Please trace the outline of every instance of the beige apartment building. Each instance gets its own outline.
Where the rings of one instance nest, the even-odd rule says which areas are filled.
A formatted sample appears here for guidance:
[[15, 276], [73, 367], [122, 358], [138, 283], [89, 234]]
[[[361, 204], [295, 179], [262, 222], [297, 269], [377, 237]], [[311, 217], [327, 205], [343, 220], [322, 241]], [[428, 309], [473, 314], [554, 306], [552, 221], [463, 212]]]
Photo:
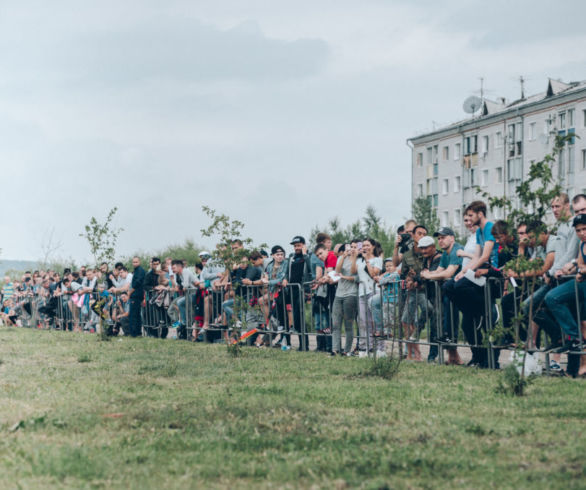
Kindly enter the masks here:
[[[478, 114], [454, 124], [409, 139], [408, 143], [412, 150], [412, 199], [427, 195], [435, 208], [442, 226], [451, 226], [463, 233], [462, 210], [467, 204], [480, 197], [475, 186], [495, 196], [511, 196], [514, 200], [515, 188], [527, 175], [531, 162], [543, 159], [544, 155], [551, 153], [556, 135], [576, 134], [567, 144], [554, 165], [554, 173], [570, 196], [580, 193], [586, 193], [586, 81], [566, 83], [549, 79], [546, 92], [509, 103], [502, 99], [497, 102], [483, 100]], [[496, 219], [502, 218], [502, 210], [496, 209], [491, 212], [491, 218]]]

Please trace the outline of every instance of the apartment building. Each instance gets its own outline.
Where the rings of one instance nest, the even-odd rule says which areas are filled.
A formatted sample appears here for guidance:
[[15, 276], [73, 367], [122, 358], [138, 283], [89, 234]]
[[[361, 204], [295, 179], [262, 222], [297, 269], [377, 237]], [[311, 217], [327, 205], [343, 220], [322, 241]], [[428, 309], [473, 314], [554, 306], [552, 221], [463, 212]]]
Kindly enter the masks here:
[[[451, 125], [409, 139], [408, 143], [412, 149], [412, 199], [427, 195], [435, 208], [442, 226], [451, 226], [463, 232], [462, 213], [465, 206], [472, 201], [481, 198], [475, 186], [494, 196], [510, 196], [514, 200], [516, 187], [527, 175], [531, 162], [541, 160], [546, 154], [551, 153], [556, 135], [576, 135], [566, 145], [554, 165], [554, 173], [570, 196], [586, 191], [586, 81], [566, 83], [550, 79], [545, 92], [509, 103], [502, 99], [495, 101], [483, 100], [479, 114]], [[491, 212], [491, 218], [496, 219], [502, 218], [502, 210], [496, 209]]]

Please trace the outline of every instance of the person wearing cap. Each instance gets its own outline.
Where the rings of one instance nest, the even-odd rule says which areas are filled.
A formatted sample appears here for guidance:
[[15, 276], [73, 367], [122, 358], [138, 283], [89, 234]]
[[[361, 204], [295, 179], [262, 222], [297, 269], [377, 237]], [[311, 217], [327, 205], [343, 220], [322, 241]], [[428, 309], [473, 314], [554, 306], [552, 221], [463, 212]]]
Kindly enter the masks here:
[[438, 351], [437, 340], [437, 325], [434, 308], [435, 300], [435, 284], [425, 280], [423, 276], [424, 272], [434, 272], [438, 268], [441, 257], [441, 253], [436, 248], [435, 240], [429, 236], [421, 238], [418, 245], [422, 252], [423, 258], [423, 268], [420, 274], [420, 279], [425, 297], [424, 307], [421, 312], [428, 321], [429, 328], [428, 331], [429, 351], [427, 361], [431, 363], [437, 358]]
[[290, 306], [292, 315], [291, 331], [299, 333], [299, 350], [309, 350], [309, 343], [307, 334], [303, 334], [305, 330], [304, 308], [305, 303], [304, 299], [305, 287], [312, 282], [311, 262], [307, 252], [304, 236], [295, 236], [290, 243], [294, 248], [294, 253], [289, 256], [286, 283], [290, 285], [288, 289], [287, 302]]
[[[430, 239], [433, 244], [433, 238], [427, 236], [428, 231], [426, 227], [422, 225], [417, 225], [413, 230], [413, 247], [403, 254], [401, 262], [401, 279], [405, 281], [405, 301], [401, 318], [405, 335], [414, 340], [425, 324], [426, 317], [424, 313], [427, 307], [427, 301], [421, 286], [420, 274], [423, 269], [423, 254], [418, 242], [422, 241], [428, 247]], [[421, 355], [418, 343], [407, 342], [407, 359], [421, 361]], [[427, 241], [423, 239], [427, 237]]]
[[391, 333], [390, 328], [386, 332], [386, 327], [394, 324], [396, 316], [396, 307], [399, 300], [399, 288], [400, 276], [397, 271], [392, 256], [383, 260], [384, 273], [374, 279], [378, 283], [379, 287], [375, 295], [371, 298], [370, 302], [375, 328], [375, 336], [384, 336]]
[[[282, 288], [287, 286], [287, 280], [288, 262], [285, 258], [285, 250], [279, 245], [274, 245], [271, 250], [272, 259], [267, 265], [266, 270], [262, 278], [262, 282], [268, 286], [268, 294], [264, 295], [261, 301], [261, 305], [264, 311], [266, 320], [267, 329], [273, 320], [278, 323], [276, 327], [279, 331], [284, 329], [288, 323], [287, 321], [285, 295]], [[285, 345], [290, 345], [290, 336], [282, 334], [273, 347], [281, 347], [281, 343], [285, 340]]]
[[573, 221], [573, 225], [576, 234], [580, 241], [579, 250], [579, 254], [575, 262], [576, 269], [577, 273], [576, 278], [568, 281], [559, 286], [546, 295], [545, 300], [547, 307], [556, 321], [563, 331], [566, 338], [565, 343], [555, 352], [578, 352], [582, 350], [580, 342], [580, 329], [586, 333], [584, 320], [580, 326], [579, 326], [570, 309], [570, 305], [574, 303], [576, 287], [579, 295], [578, 307], [580, 308], [580, 318], [586, 318], [585, 300], [586, 292], [586, 214], [578, 214]]
[[[445, 343], [456, 343], [459, 326], [459, 313], [456, 307], [445, 293], [445, 288], [453, 287], [454, 282], [453, 278], [460, 270], [464, 259], [457, 253], [465, 248], [455, 241], [455, 233], [451, 228], [445, 227], [441, 227], [434, 235], [438, 240], [439, 247], [443, 250], [438, 266], [435, 270], [427, 269], [421, 272], [421, 276], [427, 280], [443, 282], [442, 287], [444, 294], [442, 294], [442, 309], [443, 311], [441, 340]], [[456, 347], [452, 346], [447, 348], [448, 354], [448, 364], [453, 364], [457, 365], [462, 363]]]

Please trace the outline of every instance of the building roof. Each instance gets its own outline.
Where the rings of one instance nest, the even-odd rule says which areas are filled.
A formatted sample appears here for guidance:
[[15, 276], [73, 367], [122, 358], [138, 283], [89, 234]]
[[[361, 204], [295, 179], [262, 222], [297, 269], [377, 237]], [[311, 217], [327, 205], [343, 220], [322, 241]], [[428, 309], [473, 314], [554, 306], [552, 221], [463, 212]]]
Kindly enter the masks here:
[[491, 119], [499, 119], [507, 115], [512, 112], [518, 112], [523, 109], [542, 103], [552, 101], [557, 98], [572, 94], [576, 92], [586, 91], [586, 81], [581, 81], [565, 83], [559, 80], [555, 80], [550, 78], [545, 92], [543, 92], [507, 103], [504, 98], [494, 101], [484, 98], [480, 115], [472, 118], [465, 119], [419, 135], [411, 138], [407, 141], [412, 141], [425, 140], [435, 138], [442, 133], [449, 133], [455, 130], [464, 130], [476, 128], [482, 126]]

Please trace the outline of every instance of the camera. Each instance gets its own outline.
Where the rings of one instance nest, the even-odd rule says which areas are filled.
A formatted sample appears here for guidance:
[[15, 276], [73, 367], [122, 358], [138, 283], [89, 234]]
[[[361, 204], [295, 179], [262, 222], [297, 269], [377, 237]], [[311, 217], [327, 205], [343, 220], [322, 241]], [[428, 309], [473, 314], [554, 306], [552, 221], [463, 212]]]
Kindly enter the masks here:
[[409, 250], [409, 246], [412, 240], [412, 238], [410, 234], [406, 233], [402, 233], [401, 235], [400, 233], [401, 241], [399, 251], [402, 255], [403, 254]]

